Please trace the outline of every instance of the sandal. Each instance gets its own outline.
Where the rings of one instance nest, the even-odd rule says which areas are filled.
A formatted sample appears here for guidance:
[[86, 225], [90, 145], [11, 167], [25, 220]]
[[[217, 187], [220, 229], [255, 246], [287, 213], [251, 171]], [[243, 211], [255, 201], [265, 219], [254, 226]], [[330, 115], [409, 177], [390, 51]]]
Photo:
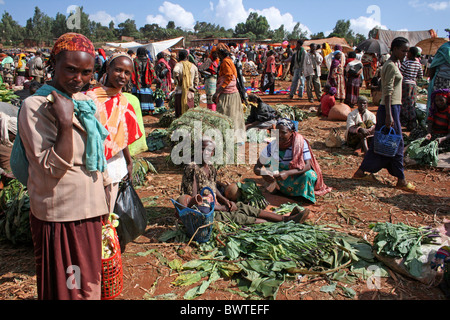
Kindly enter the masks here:
[[377, 182], [378, 182], [377, 178], [372, 174], [368, 174], [366, 175], [362, 176], [364, 177], [359, 177], [353, 176], [353, 179], [366, 181]]
[[394, 188], [408, 192], [416, 193], [417, 192], [416, 187], [417, 186], [415, 186], [411, 183], [407, 183], [407, 185], [403, 186], [397, 186]]

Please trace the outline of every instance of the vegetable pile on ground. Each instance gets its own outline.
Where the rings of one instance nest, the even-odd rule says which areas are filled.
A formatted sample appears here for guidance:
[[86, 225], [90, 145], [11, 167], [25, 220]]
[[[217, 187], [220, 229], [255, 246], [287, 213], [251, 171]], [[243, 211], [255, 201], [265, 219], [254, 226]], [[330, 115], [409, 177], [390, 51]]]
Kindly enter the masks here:
[[6, 84], [2, 83], [1, 85], [0, 83], [0, 101], [5, 102], [11, 102], [20, 98], [19, 96], [15, 94], [14, 90], [6, 88]]
[[[172, 284], [180, 286], [185, 286], [200, 282], [201, 284], [191, 289], [184, 295], [184, 299], [193, 299], [203, 294], [211, 284], [221, 278], [236, 278], [240, 294], [249, 297], [275, 298], [282, 283], [290, 278], [295, 280], [298, 275], [305, 275], [332, 276], [334, 280], [353, 277], [344, 269], [351, 268], [358, 268], [358, 264], [374, 264], [371, 245], [364, 241], [332, 230], [322, 226], [312, 226], [304, 224], [286, 223], [272, 223], [257, 225], [250, 227], [241, 227], [231, 224], [216, 223], [211, 241], [205, 244], [199, 245], [201, 258], [184, 263], [176, 259], [168, 265], [178, 271], [179, 275]], [[337, 282], [331, 282], [331, 286], [323, 289], [327, 290], [336, 289]], [[354, 295], [351, 289], [341, 286], [347, 295]]]
[[308, 119], [308, 113], [297, 108], [296, 107], [282, 104], [277, 104], [272, 107], [280, 114], [280, 116], [283, 118], [289, 119], [295, 121], [302, 121]]
[[234, 141], [227, 141], [234, 138], [234, 134], [230, 134], [230, 130], [234, 130], [234, 125], [232, 119], [215, 111], [214, 111], [200, 107], [196, 108], [190, 109], [177, 119], [174, 119], [167, 131], [172, 139], [175, 132], [176, 132], [182, 135], [176, 143], [188, 137], [191, 139], [191, 155], [193, 155], [194, 147], [201, 140], [203, 135], [210, 136], [216, 142], [216, 156], [218, 157], [219, 151], [223, 150], [223, 159], [215, 159], [222, 164], [226, 164], [233, 161], [237, 151], [235, 147], [233, 149], [234, 155], [230, 155], [227, 153], [229, 144], [234, 146]]
[[29, 220], [30, 206], [30, 201], [27, 190], [18, 180], [13, 180], [1, 191], [0, 198], [0, 240], [8, 240], [14, 244], [28, 244], [32, 243], [31, 233]]
[[139, 186], [144, 185], [147, 180], [146, 179], [148, 173], [152, 173], [156, 174], [158, 173], [151, 162], [148, 159], [144, 158], [133, 158], [133, 169], [132, 176], [133, 174], [132, 180], [134, 184], [134, 185]]
[[425, 244], [432, 244], [438, 235], [435, 231], [428, 227], [424, 227], [416, 228], [402, 223], [394, 224], [387, 222], [385, 223], [379, 223], [370, 226], [374, 232], [378, 232], [378, 233], [374, 240], [374, 249], [377, 253], [396, 258], [404, 258], [404, 264], [409, 273], [415, 277], [420, 277], [423, 263], [419, 259], [422, 255], [421, 246]]
[[256, 182], [250, 179], [245, 179], [243, 183], [239, 182], [237, 184], [240, 191], [240, 197], [239, 201], [240, 201], [253, 207], [261, 209], [265, 209], [269, 204], [265, 198], [259, 187], [257, 186]]

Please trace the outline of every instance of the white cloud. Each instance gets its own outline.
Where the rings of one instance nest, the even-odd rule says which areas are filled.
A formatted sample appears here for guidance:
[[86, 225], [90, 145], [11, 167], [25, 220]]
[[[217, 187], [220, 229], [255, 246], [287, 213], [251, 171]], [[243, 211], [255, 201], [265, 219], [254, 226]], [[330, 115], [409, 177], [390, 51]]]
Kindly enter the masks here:
[[426, 2], [418, 0], [412, 0], [408, 2], [410, 6], [416, 9], [423, 9], [427, 8], [432, 9], [436, 11], [443, 11], [449, 8], [450, 8], [450, 1], [444, 1], [430, 2]]
[[96, 13], [89, 15], [89, 19], [100, 23], [104, 26], [108, 26], [111, 21], [113, 21], [115, 25], [119, 24], [127, 20], [128, 19], [133, 19], [134, 15], [130, 14], [122, 13], [120, 13], [114, 17], [104, 11], [100, 11]]
[[439, 2], [429, 3], [428, 6], [429, 7], [432, 9], [436, 11], [441, 11], [445, 10], [450, 7], [450, 1], [441, 1], [443, 2]]
[[355, 33], [359, 33], [364, 35], [367, 37], [370, 31], [371, 30], [376, 27], [381, 27], [381, 29], [388, 29], [387, 26], [383, 25], [378, 21], [375, 18], [362, 16], [356, 19], [350, 19], [351, 27], [351, 28]]
[[[250, 8], [246, 10], [243, 4], [243, 0], [219, 0], [219, 1], [215, 8], [215, 12], [216, 22], [228, 29], [234, 29], [238, 23], [245, 22], [251, 12], [256, 12], [258, 15], [266, 17], [270, 27], [273, 30], [277, 29], [283, 24], [286, 31], [292, 31], [297, 23], [294, 18], [290, 13], [282, 13], [279, 9], [274, 6], [260, 10]], [[301, 29], [311, 35], [310, 29], [306, 25], [300, 24]]]
[[195, 24], [195, 20], [193, 14], [187, 11], [179, 5], [166, 1], [159, 7], [158, 11], [162, 14], [155, 15], [147, 15], [146, 22], [150, 24], [156, 23], [161, 27], [166, 27], [169, 21], [174, 21], [175, 25], [184, 29], [193, 29]]
[[249, 14], [245, 9], [242, 0], [220, 0], [216, 6], [215, 11], [215, 18], [216, 23], [222, 26], [227, 29], [234, 29], [238, 23], [245, 22]]

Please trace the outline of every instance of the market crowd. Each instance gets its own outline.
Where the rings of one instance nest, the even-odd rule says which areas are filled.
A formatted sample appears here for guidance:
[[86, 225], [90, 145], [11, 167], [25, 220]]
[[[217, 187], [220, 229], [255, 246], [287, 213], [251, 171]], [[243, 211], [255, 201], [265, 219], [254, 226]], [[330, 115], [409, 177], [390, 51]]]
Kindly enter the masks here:
[[[278, 46], [250, 46], [230, 43], [191, 49], [181, 48], [164, 50], [153, 57], [145, 47], [127, 51], [97, 48], [82, 34], [68, 33], [58, 39], [51, 50], [32, 52], [17, 50], [4, 51], [1, 58], [2, 78], [8, 88], [21, 88], [21, 106], [17, 116], [0, 112], [2, 151], [2, 179], [4, 183], [14, 178], [9, 163], [17, 165], [13, 145], [21, 145], [16, 149], [29, 161], [20, 164], [27, 174], [24, 181], [29, 193], [31, 205], [30, 220], [36, 259], [38, 299], [100, 299], [102, 249], [101, 228], [114, 207], [121, 180], [131, 180], [133, 169], [131, 145], [146, 135], [139, 123], [139, 117], [157, 113], [160, 108], [173, 109], [177, 119], [190, 109], [200, 106], [201, 96], [198, 89], [204, 85], [206, 106], [209, 110], [228, 116], [242, 135], [234, 137], [238, 146], [246, 143], [246, 130], [279, 130], [279, 138], [266, 146], [254, 168], [254, 174], [263, 177], [267, 190], [313, 203], [332, 190], [326, 183], [312, 146], [291, 120], [280, 117], [271, 106], [263, 102], [264, 94], [274, 95], [277, 81], [288, 81], [292, 84], [285, 94], [287, 99], [305, 99], [317, 108], [318, 115], [328, 118], [335, 107], [347, 105], [345, 142], [364, 158], [352, 178], [374, 180], [377, 172], [384, 169], [399, 180], [396, 187], [415, 193], [415, 185], [405, 178], [405, 142], [402, 136], [395, 154], [388, 156], [377, 153], [375, 149], [376, 133], [385, 128], [393, 128], [398, 136], [408, 131], [418, 139], [437, 142], [441, 151], [449, 151], [450, 131], [450, 43], [445, 43], [433, 57], [423, 57], [421, 49], [410, 45], [408, 39], [398, 38], [393, 41], [388, 54], [380, 54], [325, 44], [304, 46], [303, 40]], [[210, 137], [204, 136], [201, 141], [203, 154], [201, 163], [188, 163], [184, 169], [179, 201], [186, 206], [199, 205], [197, 195], [206, 187], [213, 189], [218, 219], [230, 219], [240, 224], [306, 222], [309, 211], [296, 208], [289, 214], [281, 216], [240, 203], [226, 191], [231, 186], [217, 181], [217, 171], [211, 161], [217, 143]], [[424, 127], [417, 115], [418, 83], [429, 77]], [[78, 265], [83, 276], [79, 286], [68, 288], [66, 269]], [[368, 110], [369, 99], [360, 93], [361, 87], [370, 90], [373, 102], [379, 105], [376, 115]]]

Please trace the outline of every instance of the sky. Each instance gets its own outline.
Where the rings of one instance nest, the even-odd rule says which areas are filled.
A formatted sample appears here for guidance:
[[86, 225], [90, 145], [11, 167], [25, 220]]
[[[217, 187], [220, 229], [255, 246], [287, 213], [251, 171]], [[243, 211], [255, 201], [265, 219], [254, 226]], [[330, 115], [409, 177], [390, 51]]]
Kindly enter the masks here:
[[163, 27], [167, 25], [168, 21], [174, 21], [177, 27], [192, 30], [197, 20], [218, 24], [226, 28], [234, 28], [239, 23], [245, 21], [250, 12], [255, 12], [266, 17], [272, 29], [277, 29], [283, 24], [287, 30], [291, 31], [296, 23], [300, 23], [303, 31], [313, 34], [323, 31], [327, 36], [332, 30], [339, 19], [350, 20], [353, 31], [363, 34], [367, 37], [370, 30], [377, 25], [385, 29], [400, 31], [418, 31], [434, 29], [440, 37], [449, 37], [445, 30], [450, 27], [450, 1], [432, 0], [349, 0], [334, 1], [328, 0], [276, 0], [169, 0], [100, 0], [95, 1], [69, 0], [50, 1], [46, 0], [37, 1], [25, 0], [0, 0], [0, 13], [6, 11], [22, 26], [26, 25], [26, 20], [32, 17], [36, 6], [49, 16], [54, 18], [58, 12], [68, 15], [70, 6], [82, 6], [84, 11], [89, 15], [91, 20], [99, 22], [107, 26], [112, 19], [116, 25], [128, 19], [134, 19], [138, 28], [148, 24], [156, 23]]

